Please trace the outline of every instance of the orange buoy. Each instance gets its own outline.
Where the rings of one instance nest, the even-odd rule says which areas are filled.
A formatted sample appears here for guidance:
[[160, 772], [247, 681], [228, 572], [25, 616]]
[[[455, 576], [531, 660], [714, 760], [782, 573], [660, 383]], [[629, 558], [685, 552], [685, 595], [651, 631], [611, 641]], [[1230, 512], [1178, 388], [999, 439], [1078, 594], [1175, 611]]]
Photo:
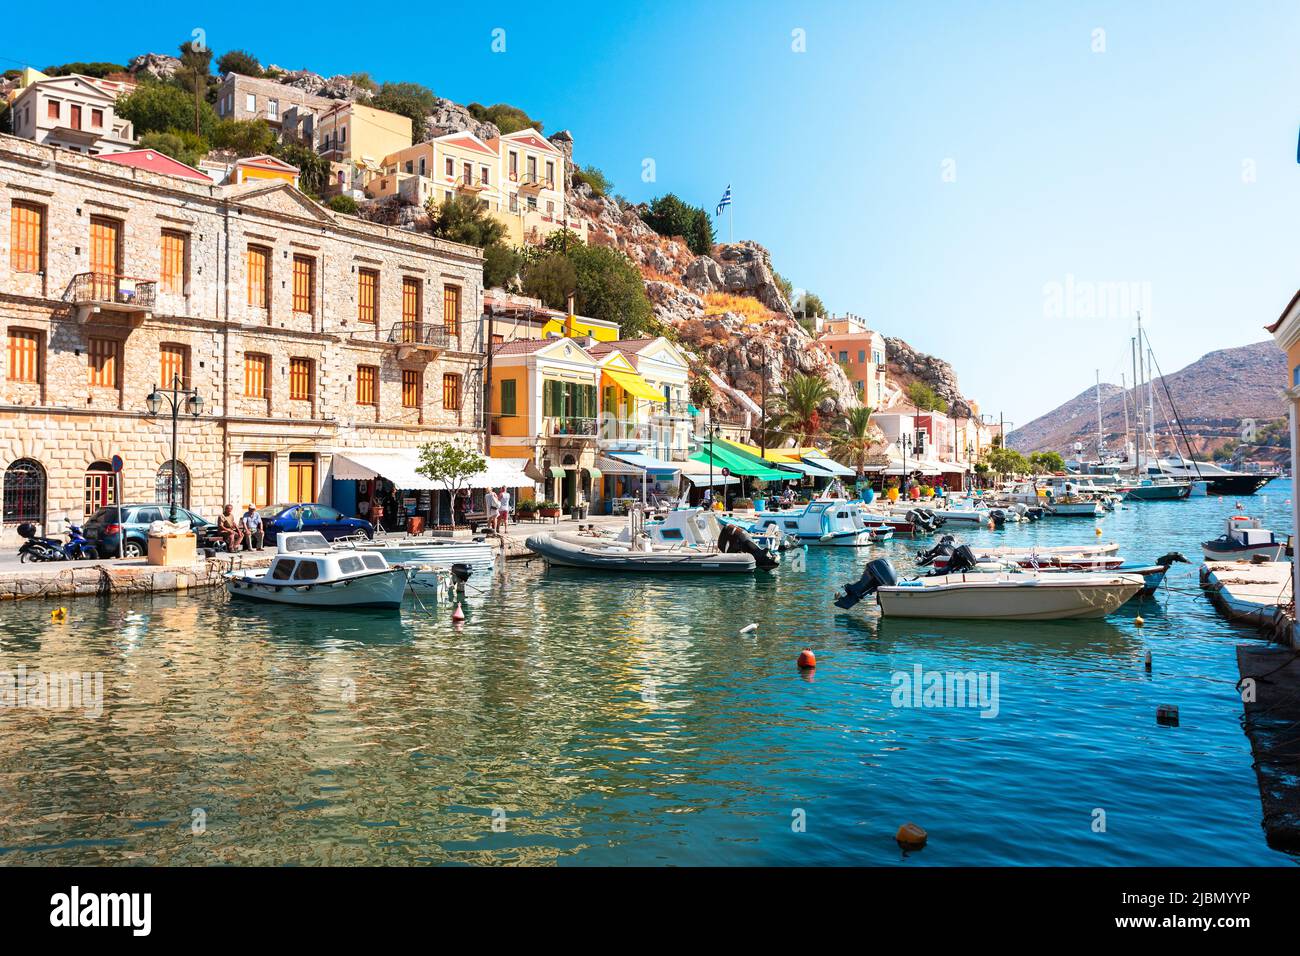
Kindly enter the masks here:
[[51, 618], [54, 623], [65, 623], [67, 619], [67, 607], [60, 607], [55, 609], [51, 613]]
[[816, 668], [816, 658], [814, 652], [810, 649], [805, 648], [799, 655], [798, 660], [798, 668], [808, 670]]
[[458, 601], [457, 603], [451, 617], [453, 622], [462, 622], [466, 619], [461, 605]]
[[926, 831], [918, 825], [908, 822], [899, 827], [895, 837], [898, 844], [906, 849], [919, 849], [925, 846], [928, 838]]
[[1138, 627], [1142, 627], [1144, 624], [1144, 619], [1139, 615], [1134, 618], [1134, 624]]

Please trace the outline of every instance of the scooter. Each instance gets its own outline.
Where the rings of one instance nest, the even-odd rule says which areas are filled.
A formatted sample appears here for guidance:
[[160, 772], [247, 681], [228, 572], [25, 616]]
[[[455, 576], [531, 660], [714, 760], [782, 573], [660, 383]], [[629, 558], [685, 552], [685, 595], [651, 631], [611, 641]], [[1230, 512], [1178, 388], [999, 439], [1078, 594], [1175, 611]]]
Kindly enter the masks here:
[[97, 550], [85, 537], [79, 525], [69, 525], [69, 541], [63, 542], [54, 538], [37, 536], [34, 524], [24, 523], [16, 528], [18, 535], [26, 540], [19, 550], [20, 562], [32, 561], [37, 562], [71, 560], [93, 560], [99, 557]]

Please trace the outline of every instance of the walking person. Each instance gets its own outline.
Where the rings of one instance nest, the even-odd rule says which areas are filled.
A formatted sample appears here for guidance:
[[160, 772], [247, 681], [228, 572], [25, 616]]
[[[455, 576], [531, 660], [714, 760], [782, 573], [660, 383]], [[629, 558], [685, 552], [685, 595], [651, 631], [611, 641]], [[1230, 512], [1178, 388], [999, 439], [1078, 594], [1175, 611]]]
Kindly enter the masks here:
[[262, 518], [252, 503], [248, 503], [246, 512], [241, 517], [241, 522], [244, 539], [244, 550], [256, 550], [260, 551], [264, 549], [264, 530]]
[[509, 491], [503, 486], [498, 495], [498, 501], [499, 509], [498, 518], [499, 526], [498, 531], [503, 534], [506, 531], [509, 518], [511, 503], [511, 497]]
[[217, 535], [225, 540], [229, 553], [239, 552], [242, 535], [240, 528], [233, 515], [233, 505], [226, 504], [217, 520]]
[[487, 521], [487, 526], [489, 530], [496, 531], [500, 502], [495, 492], [492, 488], [488, 488], [485, 497], [485, 510]]

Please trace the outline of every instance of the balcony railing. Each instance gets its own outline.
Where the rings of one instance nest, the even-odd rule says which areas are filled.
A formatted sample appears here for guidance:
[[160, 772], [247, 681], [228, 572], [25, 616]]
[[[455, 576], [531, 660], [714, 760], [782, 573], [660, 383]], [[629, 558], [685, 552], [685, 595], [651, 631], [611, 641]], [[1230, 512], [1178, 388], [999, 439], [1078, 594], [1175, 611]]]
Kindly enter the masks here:
[[598, 423], [596, 419], [564, 416], [547, 416], [544, 420], [544, 434], [548, 437], [578, 436], [585, 437], [595, 437]]
[[537, 174], [524, 174], [519, 181], [520, 189], [528, 191], [536, 191], [544, 188], [555, 189], [554, 179], [548, 179]]
[[463, 175], [457, 179], [456, 185], [457, 189], [471, 192], [478, 192], [489, 188], [489, 183], [485, 180], [475, 180], [472, 175], [467, 177]]
[[451, 348], [452, 338], [445, 327], [429, 323], [411, 322], [398, 322], [393, 325], [387, 337], [387, 343], [398, 348], [399, 359], [421, 352], [433, 355]]
[[87, 320], [90, 316], [105, 313], [114, 313], [123, 315], [134, 322], [142, 321], [152, 314], [156, 301], [157, 281], [143, 278], [105, 273], [89, 272], [75, 275], [63, 298], [74, 305], [81, 321]]

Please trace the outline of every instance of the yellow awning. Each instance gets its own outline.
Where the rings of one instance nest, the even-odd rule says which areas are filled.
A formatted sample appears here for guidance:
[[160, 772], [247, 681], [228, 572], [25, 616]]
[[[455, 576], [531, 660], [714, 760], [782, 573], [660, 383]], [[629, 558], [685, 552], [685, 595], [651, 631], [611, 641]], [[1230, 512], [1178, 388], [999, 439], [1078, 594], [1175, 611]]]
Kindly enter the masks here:
[[662, 403], [666, 401], [665, 397], [642, 378], [639, 374], [618, 369], [606, 367], [603, 371], [627, 392], [640, 399], [648, 401]]

